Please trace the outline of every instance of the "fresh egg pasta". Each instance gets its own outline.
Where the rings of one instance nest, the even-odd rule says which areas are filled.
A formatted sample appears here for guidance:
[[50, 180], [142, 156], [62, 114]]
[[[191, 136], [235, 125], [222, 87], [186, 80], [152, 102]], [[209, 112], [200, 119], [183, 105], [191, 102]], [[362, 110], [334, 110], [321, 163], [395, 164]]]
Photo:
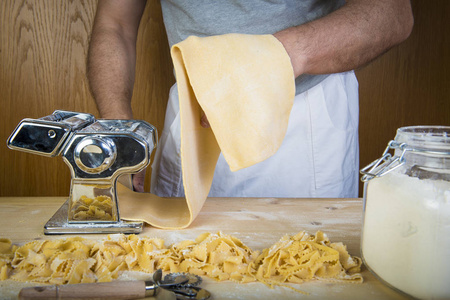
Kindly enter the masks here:
[[65, 284], [99, 282], [107, 282], [117, 279], [123, 271], [131, 271], [151, 273], [160, 268], [166, 272], [188, 272], [221, 281], [227, 280], [242, 283], [260, 281], [270, 286], [288, 283], [299, 283], [311, 280], [320, 280], [361, 283], [363, 279], [360, 273], [361, 259], [350, 255], [343, 243], [332, 243], [323, 232], [319, 231], [314, 235], [301, 232], [293, 236], [284, 236], [277, 243], [261, 252], [252, 250], [236, 237], [219, 232], [215, 234], [205, 233], [198, 236], [195, 241], [185, 240], [166, 247], [162, 239], [119, 234], [109, 235], [106, 239], [98, 241], [76, 237], [54, 240], [43, 240], [31, 241], [21, 246], [13, 245], [9, 239], [0, 239], [0, 280], [7, 279], [55, 284]]

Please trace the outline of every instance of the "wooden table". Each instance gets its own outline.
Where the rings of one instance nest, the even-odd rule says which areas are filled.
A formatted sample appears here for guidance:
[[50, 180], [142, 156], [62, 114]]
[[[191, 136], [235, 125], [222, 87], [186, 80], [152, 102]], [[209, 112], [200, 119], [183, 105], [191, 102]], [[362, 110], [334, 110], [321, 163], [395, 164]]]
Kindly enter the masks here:
[[[347, 245], [350, 254], [360, 256], [360, 242], [362, 211], [362, 199], [286, 199], [264, 198], [209, 198], [201, 212], [190, 228], [182, 230], [163, 230], [146, 226], [140, 236], [164, 238], [166, 246], [187, 239], [195, 239], [200, 233], [221, 231], [224, 233], [233, 235], [254, 250], [262, 250], [274, 244], [285, 234], [292, 235], [304, 230], [313, 234], [318, 230], [325, 232], [333, 243], [340, 241]], [[315, 281], [293, 286], [309, 293], [309, 295], [303, 295], [289, 289], [280, 287], [271, 289], [260, 283], [238, 284], [230, 282], [217, 282], [205, 278], [202, 286], [211, 292], [214, 299], [372, 299], [407, 299], [406, 297], [385, 286], [372, 275], [367, 269], [363, 267], [364, 284], [358, 284]], [[18, 198], [5, 197], [0, 199], [0, 237], [10, 238], [15, 244], [37, 239], [58, 239], [66, 237], [59, 235], [47, 236], [43, 234], [43, 226], [66, 199], [61, 197]], [[19, 283], [8, 280], [0, 283], [0, 299], [16, 299], [20, 287], [35, 285], [28, 283]], [[88, 238], [102, 238], [106, 235], [84, 235]]]

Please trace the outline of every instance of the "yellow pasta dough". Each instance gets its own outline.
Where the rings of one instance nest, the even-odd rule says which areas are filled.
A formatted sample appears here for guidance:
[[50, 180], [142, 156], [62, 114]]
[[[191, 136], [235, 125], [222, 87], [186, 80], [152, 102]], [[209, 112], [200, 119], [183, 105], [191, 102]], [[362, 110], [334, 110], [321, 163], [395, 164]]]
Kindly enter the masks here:
[[9, 265], [13, 257], [13, 254], [16, 250], [17, 246], [13, 245], [12, 246], [11, 240], [3, 238], [0, 238], [0, 280], [5, 280], [9, 277], [8, 276]]
[[362, 282], [362, 276], [358, 273], [362, 262], [360, 258], [356, 257], [351, 257], [342, 243], [331, 243], [324, 233], [320, 231], [314, 236], [303, 232], [291, 237], [286, 235], [270, 248], [264, 250], [257, 258], [250, 267], [249, 273], [253, 274], [255, 278], [259, 281], [271, 284], [277, 284], [285, 282], [299, 283], [316, 278], [316, 279], [342, 281]]
[[[163, 228], [184, 228], [190, 225], [198, 214], [206, 199], [212, 182], [216, 164], [221, 150], [232, 171], [247, 167], [267, 159], [276, 152], [284, 139], [295, 94], [295, 81], [290, 59], [282, 44], [272, 35], [227, 34], [218, 36], [204, 37], [191, 37], [173, 46], [171, 52], [176, 75], [179, 98], [181, 130], [181, 159], [183, 182], [186, 199], [161, 198], [151, 194], [135, 193], [122, 187], [118, 189], [120, 210], [122, 218], [130, 220], [142, 220], [153, 226]], [[207, 115], [211, 128], [204, 128], [200, 126], [201, 110]]]
[[18, 247], [6, 239], [0, 240], [0, 268], [1, 280], [9, 279], [24, 281], [59, 284], [101, 282], [107, 282], [118, 278], [123, 271], [137, 271], [151, 274], [159, 268], [166, 272], [189, 272], [221, 281], [227, 280], [243, 283], [259, 281], [271, 286], [286, 283], [298, 283], [309, 280], [329, 280], [351, 282], [362, 282], [360, 271], [361, 262], [359, 258], [350, 256], [342, 243], [331, 243], [324, 233], [318, 231], [315, 236], [302, 232], [294, 236], [285, 236], [272, 246], [260, 252], [252, 250], [236, 237], [219, 232], [215, 234], [207, 233], [201, 234], [195, 241], [187, 240], [165, 247], [163, 239], [153, 238], [142, 238], [135, 235], [128, 236], [121, 234], [109, 235], [107, 239], [99, 241], [74, 237], [57, 240], [47, 240], [33, 241]]
[[70, 213], [71, 213], [70, 219], [74, 221], [85, 221], [96, 220], [109, 221], [113, 220], [113, 204], [112, 199], [108, 196], [101, 195], [94, 198], [90, 198], [83, 195], [72, 205]]

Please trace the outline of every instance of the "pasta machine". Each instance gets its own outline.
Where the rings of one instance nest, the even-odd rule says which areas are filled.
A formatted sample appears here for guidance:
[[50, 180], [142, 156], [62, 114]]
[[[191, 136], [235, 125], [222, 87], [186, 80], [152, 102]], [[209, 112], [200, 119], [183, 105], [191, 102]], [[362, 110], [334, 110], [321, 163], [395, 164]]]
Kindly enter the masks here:
[[97, 119], [91, 114], [57, 110], [50, 115], [37, 119], [22, 119], [7, 141], [8, 148], [50, 157], [61, 155], [65, 163], [69, 166], [71, 175], [71, 184], [69, 198], [45, 225], [44, 234], [103, 233], [140, 233], [143, 227], [143, 222], [128, 222], [120, 219], [116, 184], [119, 180], [132, 189], [131, 174], [136, 173], [145, 168], [150, 162], [150, 156], [157, 143], [157, 132], [155, 127], [144, 121], [132, 120], [115, 120]]

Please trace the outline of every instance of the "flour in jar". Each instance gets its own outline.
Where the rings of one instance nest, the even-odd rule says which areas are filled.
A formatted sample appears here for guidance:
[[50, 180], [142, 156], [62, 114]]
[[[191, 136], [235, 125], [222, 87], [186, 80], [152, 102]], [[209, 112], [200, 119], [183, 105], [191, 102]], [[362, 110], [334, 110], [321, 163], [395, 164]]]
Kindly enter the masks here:
[[420, 179], [395, 172], [391, 172], [385, 176], [373, 179], [367, 185], [362, 247], [362, 254], [366, 265], [382, 279], [394, 287], [415, 297], [425, 299], [450, 298], [450, 285], [448, 281], [450, 276], [450, 182], [441, 180]]

